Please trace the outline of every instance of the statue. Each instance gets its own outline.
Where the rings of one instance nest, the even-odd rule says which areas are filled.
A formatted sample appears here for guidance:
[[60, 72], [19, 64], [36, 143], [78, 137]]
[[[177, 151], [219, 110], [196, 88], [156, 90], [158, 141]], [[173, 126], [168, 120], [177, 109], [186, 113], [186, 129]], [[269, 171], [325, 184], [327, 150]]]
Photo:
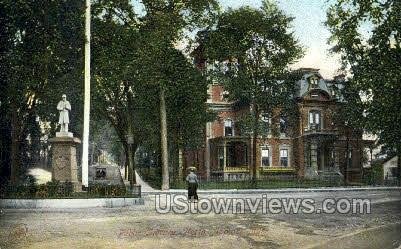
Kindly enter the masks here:
[[52, 180], [56, 181], [72, 183], [74, 191], [78, 191], [82, 190], [82, 184], [79, 180], [78, 173], [77, 152], [77, 148], [81, 142], [78, 138], [74, 137], [72, 133], [68, 132], [69, 118], [69, 111], [71, 111], [71, 106], [69, 102], [66, 98], [65, 94], [62, 95], [62, 100], [58, 102], [57, 107], [58, 112], [59, 111], [59, 123], [61, 127], [60, 132], [56, 132], [56, 136], [47, 140], [51, 143], [52, 153]]
[[68, 133], [69, 115], [69, 111], [71, 111], [71, 106], [69, 102], [69, 101], [66, 100], [66, 96], [64, 93], [62, 96], [62, 100], [58, 103], [57, 108], [58, 111], [59, 109], [59, 124], [61, 125], [60, 132], [67, 133]]

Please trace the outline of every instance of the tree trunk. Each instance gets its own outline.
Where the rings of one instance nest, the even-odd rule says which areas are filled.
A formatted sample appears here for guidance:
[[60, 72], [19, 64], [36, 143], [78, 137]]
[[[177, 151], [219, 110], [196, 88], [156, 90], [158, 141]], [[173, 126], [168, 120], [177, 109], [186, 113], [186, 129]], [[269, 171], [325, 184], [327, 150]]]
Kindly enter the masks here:
[[[350, 143], [349, 139], [350, 140], [349, 132], [347, 129], [346, 152], [346, 161], [344, 173], [344, 185], [347, 186], [348, 184], [349, 179], [348, 172], [350, 167], [349, 163], [349, 159]], [[348, 127], [347, 128], [348, 130]]]
[[161, 135], [161, 146], [162, 168], [162, 187], [161, 185], [162, 190], [169, 190], [169, 176], [168, 157], [168, 153], [167, 132], [167, 125], [166, 110], [165, 95], [165, 91], [162, 87], [160, 90], [160, 113]]
[[399, 145], [397, 149], [397, 154], [398, 158], [397, 158], [398, 160], [397, 161], [398, 177], [398, 185], [401, 186], [401, 145]]
[[128, 144], [128, 166], [129, 164], [128, 171], [128, 175], [129, 181], [131, 186], [134, 186], [136, 183], [136, 179], [134, 171], [134, 160], [132, 146], [131, 144]]
[[10, 158], [11, 156], [11, 173], [10, 180], [12, 184], [16, 184], [18, 181], [20, 170], [20, 148], [19, 150], [20, 144], [20, 126], [18, 123], [18, 119], [17, 112], [13, 112], [11, 120], [11, 153]]
[[258, 105], [253, 105], [254, 109], [254, 121], [252, 147], [252, 179], [253, 183], [256, 183], [257, 177], [257, 143], [259, 127], [259, 110], [257, 106]]
[[130, 122], [129, 120], [128, 129], [128, 136], [127, 140], [128, 144], [128, 164], [129, 162], [128, 174], [131, 187], [134, 185], [136, 185], [136, 180], [134, 162], [134, 156], [135, 150], [133, 150], [133, 142], [135, 141], [132, 141], [133, 139], [132, 127]]
[[120, 153], [119, 164], [124, 167], [124, 180], [128, 181], [128, 149], [125, 143], [123, 141], [122, 145], [122, 149], [123, 148]]
[[135, 167], [135, 159], [134, 154], [136, 150], [137, 146], [136, 144], [124, 144], [124, 149], [126, 157], [126, 163], [125, 161], [126, 167], [126, 171], [125, 171], [127, 175], [126, 175], [125, 179], [129, 181], [131, 187], [132, 186], [138, 183], [136, 182]]
[[178, 157], [178, 176], [179, 182], [183, 181], [183, 168], [184, 162], [183, 149], [181, 148], [179, 148], [178, 155], [179, 159]]

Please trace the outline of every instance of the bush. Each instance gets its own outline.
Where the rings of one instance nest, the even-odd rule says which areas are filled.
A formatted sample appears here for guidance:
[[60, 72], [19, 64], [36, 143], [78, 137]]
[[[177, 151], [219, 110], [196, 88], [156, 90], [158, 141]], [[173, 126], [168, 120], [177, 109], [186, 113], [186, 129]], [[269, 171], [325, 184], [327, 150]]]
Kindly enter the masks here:
[[83, 198], [106, 197], [120, 197], [127, 196], [138, 197], [136, 196], [132, 196], [131, 193], [126, 190], [125, 186], [114, 185], [96, 184], [91, 184], [86, 192], [74, 192], [74, 187], [72, 182], [66, 182], [62, 183], [58, 181], [53, 181], [45, 184], [35, 185], [30, 184], [20, 185], [13, 186], [9, 184], [7, 186], [3, 186], [0, 190], [0, 198], [28, 198], [32, 199], [37, 198]]
[[368, 185], [382, 185], [383, 183], [383, 168], [382, 164], [376, 163], [374, 163], [371, 167], [371, 168], [364, 169], [363, 178], [363, 182]]
[[94, 184], [90, 184], [89, 188], [88, 189], [88, 195], [92, 197], [113, 197], [124, 196], [128, 194], [129, 194], [126, 190], [125, 186], [114, 185]]

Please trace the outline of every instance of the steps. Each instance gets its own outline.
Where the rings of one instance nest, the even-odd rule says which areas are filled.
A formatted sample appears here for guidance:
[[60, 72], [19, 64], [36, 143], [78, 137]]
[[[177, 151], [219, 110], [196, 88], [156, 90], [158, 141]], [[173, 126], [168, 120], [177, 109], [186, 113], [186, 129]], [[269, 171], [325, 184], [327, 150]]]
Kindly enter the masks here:
[[341, 174], [341, 172], [333, 170], [329, 170], [331, 171], [319, 171], [318, 174], [318, 178], [324, 181], [335, 182], [342, 183], [344, 178], [343, 174]]

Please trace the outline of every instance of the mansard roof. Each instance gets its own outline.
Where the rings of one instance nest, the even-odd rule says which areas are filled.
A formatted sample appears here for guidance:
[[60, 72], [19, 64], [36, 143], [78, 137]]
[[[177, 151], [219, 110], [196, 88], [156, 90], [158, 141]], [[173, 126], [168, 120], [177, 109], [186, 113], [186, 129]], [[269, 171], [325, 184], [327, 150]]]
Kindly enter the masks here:
[[297, 97], [302, 97], [311, 92], [309, 91], [315, 90], [319, 90], [325, 92], [328, 96], [332, 96], [329, 90], [328, 82], [324, 79], [323, 78], [319, 72], [319, 69], [309, 68], [301, 68], [296, 71], [296, 72], [300, 77], [300, 78], [296, 83], [298, 86], [298, 90]]

